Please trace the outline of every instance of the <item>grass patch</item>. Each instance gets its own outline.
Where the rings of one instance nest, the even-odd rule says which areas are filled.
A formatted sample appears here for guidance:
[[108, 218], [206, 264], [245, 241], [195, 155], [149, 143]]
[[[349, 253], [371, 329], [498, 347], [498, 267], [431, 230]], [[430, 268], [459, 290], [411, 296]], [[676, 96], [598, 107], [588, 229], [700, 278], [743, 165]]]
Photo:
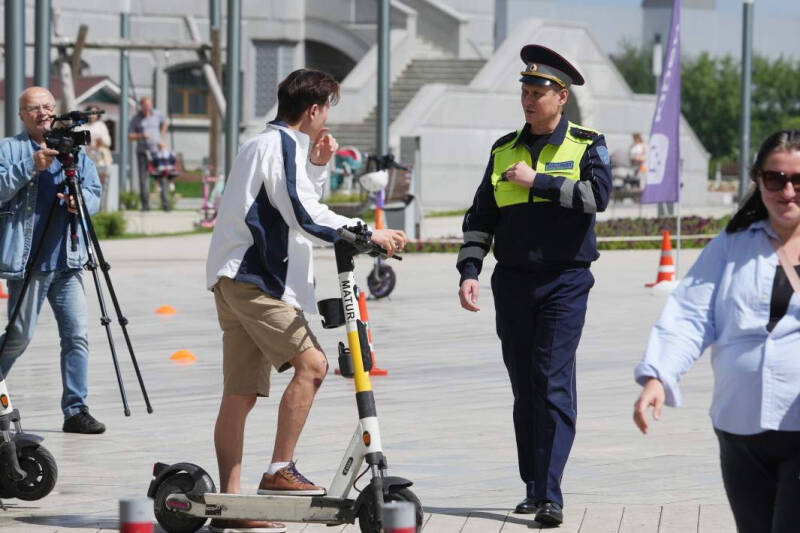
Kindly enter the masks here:
[[171, 237], [186, 236], [190, 235], [211, 233], [213, 228], [194, 228], [196, 229], [180, 232], [147, 234], [141, 233], [126, 233], [126, 234], [103, 237], [98, 236], [98, 238], [111, 240], [134, 239], [156, 238], [161, 237]]
[[467, 210], [465, 209], [456, 209], [454, 210], [436, 211], [424, 214], [426, 215], [424, 216], [430, 218], [458, 216], [463, 217]]
[[174, 183], [175, 187], [175, 193], [180, 195], [183, 198], [203, 198], [203, 184], [199, 181], [177, 181]]

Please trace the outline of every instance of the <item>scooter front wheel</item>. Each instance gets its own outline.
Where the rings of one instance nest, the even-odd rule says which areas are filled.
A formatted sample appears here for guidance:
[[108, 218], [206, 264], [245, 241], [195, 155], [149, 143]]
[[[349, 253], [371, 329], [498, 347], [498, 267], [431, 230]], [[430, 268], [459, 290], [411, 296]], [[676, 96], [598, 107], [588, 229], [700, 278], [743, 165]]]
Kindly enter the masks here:
[[395, 287], [396, 281], [396, 275], [393, 269], [389, 266], [381, 263], [371, 270], [367, 278], [367, 283], [370, 294], [377, 299], [389, 296]]
[[39, 445], [19, 447], [16, 452], [20, 468], [26, 472], [26, 477], [19, 481], [13, 481], [8, 471], [4, 472], [0, 481], [1, 488], [0, 493], [26, 501], [34, 501], [45, 497], [51, 492], [55, 485], [58, 474], [56, 462], [52, 454], [44, 447]]
[[[382, 529], [382, 525], [379, 521], [380, 514], [374, 492], [370, 487], [365, 488], [360, 497], [362, 504], [358, 513], [358, 520], [361, 533], [381, 533]], [[413, 504], [415, 508], [416, 526], [416, 532], [421, 531], [423, 516], [422, 506], [416, 495], [408, 488], [391, 487], [388, 493], [384, 495], [384, 502], [408, 502]]]
[[179, 493], [184, 494], [190, 491], [194, 486], [194, 481], [188, 473], [182, 472], [170, 476], [162, 482], [159, 486], [154, 499], [154, 514], [159, 524], [169, 533], [193, 533], [203, 527], [207, 519], [184, 514], [180, 512], [169, 509], [166, 504], [167, 497], [171, 494]]

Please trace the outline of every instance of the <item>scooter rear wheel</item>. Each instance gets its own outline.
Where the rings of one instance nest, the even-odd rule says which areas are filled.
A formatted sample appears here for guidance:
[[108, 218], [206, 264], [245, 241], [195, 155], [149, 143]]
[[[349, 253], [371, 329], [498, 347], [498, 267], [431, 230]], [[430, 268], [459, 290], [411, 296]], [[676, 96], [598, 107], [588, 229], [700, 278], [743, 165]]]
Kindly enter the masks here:
[[1, 486], [0, 493], [25, 501], [34, 501], [45, 497], [51, 492], [55, 485], [58, 474], [56, 462], [52, 454], [40, 444], [18, 448], [16, 453], [20, 467], [27, 473], [26, 478], [20, 481], [13, 481], [8, 472], [4, 472], [0, 482]]
[[182, 472], [170, 476], [163, 481], [159, 486], [154, 499], [154, 514], [159, 524], [169, 533], [193, 533], [203, 527], [207, 519], [205, 518], [188, 515], [168, 509], [166, 505], [166, 499], [170, 494], [179, 493], [188, 493], [194, 486], [194, 481], [188, 473]]
[[396, 283], [396, 275], [393, 269], [389, 265], [382, 264], [371, 270], [367, 278], [367, 283], [370, 294], [377, 299], [389, 296], [395, 287]]
[[[358, 522], [361, 533], [381, 533], [382, 524], [378, 520], [378, 504], [375, 497], [374, 491], [366, 487], [359, 498], [363, 501], [358, 513]], [[422, 526], [423, 516], [422, 506], [419, 500], [413, 492], [407, 488], [402, 488], [392, 487], [387, 494], [384, 495], [384, 502], [409, 502], [413, 504], [415, 508], [416, 524], [416, 531], [419, 532]]]

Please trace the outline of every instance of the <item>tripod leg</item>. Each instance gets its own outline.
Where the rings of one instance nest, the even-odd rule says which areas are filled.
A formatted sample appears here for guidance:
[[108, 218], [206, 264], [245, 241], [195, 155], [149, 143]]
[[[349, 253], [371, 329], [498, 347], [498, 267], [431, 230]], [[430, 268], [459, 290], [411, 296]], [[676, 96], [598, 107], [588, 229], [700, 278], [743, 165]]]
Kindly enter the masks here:
[[86, 267], [91, 273], [98, 297], [98, 301], [101, 313], [101, 323], [105, 328], [110, 349], [114, 368], [121, 396], [125, 416], [130, 416], [130, 411], [124, 387], [113, 338], [110, 327], [111, 320], [108, 316], [102, 289], [97, 271], [97, 264], [90, 239], [86, 229], [86, 216], [87, 210], [77, 181], [73, 179], [70, 185], [70, 194], [73, 194], [76, 198], [78, 222], [85, 242], [88, 258]]
[[[85, 224], [83, 228], [85, 239], [87, 230], [91, 241], [91, 246], [96, 252], [100, 267], [114, 307], [117, 318], [122, 330], [123, 334], [139, 384], [141, 389], [148, 413], [152, 413], [153, 411], [133, 348], [127, 329], [128, 320], [122, 313], [109, 273], [110, 266], [105, 260], [94, 228], [90, 218], [83, 217]], [[80, 199], [84, 212], [86, 212], [86, 207], [82, 195]], [[87, 239], [87, 249], [90, 248], [88, 237]]]

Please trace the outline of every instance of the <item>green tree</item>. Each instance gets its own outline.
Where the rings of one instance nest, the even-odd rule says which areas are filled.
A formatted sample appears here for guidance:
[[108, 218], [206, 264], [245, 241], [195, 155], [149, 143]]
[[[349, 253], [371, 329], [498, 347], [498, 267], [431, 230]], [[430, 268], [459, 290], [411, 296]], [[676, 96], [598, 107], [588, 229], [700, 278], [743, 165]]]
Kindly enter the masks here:
[[706, 53], [702, 53], [696, 59], [682, 60], [681, 111], [704, 146], [709, 152], [713, 160], [726, 159], [735, 159], [738, 155], [740, 111], [740, 70], [738, 65], [729, 55], [721, 59], [712, 58]]
[[628, 40], [624, 40], [619, 44], [622, 49], [621, 54], [609, 56], [628, 84], [635, 93], [647, 93], [652, 94], [654, 91], [655, 81], [652, 71], [652, 47], [648, 49], [638, 47]]
[[[693, 58], [682, 57], [682, 98], [681, 111], [711, 156], [713, 169], [717, 161], [736, 161], [739, 157], [739, 132], [741, 113], [740, 97], [741, 93], [741, 69], [739, 61], [729, 55], [719, 58], [703, 53]], [[750, 155], [765, 137], [778, 129], [800, 128], [800, 61], [781, 58], [772, 60], [756, 54], [753, 65]], [[610, 57], [634, 92], [653, 94], [653, 82], [650, 65], [652, 49], [638, 48], [629, 42], [622, 42], [622, 53]]]

